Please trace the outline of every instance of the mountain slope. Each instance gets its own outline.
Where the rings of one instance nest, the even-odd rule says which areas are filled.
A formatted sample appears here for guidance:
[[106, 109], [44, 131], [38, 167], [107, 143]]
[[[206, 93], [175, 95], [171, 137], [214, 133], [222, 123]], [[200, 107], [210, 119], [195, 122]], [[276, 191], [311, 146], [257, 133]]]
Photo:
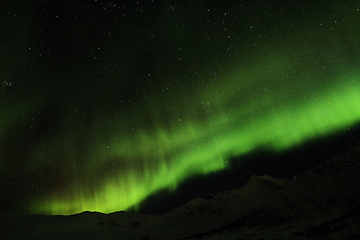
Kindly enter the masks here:
[[360, 231], [358, 227], [360, 224], [360, 178], [358, 174], [360, 170], [360, 144], [340, 153], [327, 161], [312, 169], [301, 174], [297, 177], [288, 181], [262, 206], [248, 214], [244, 213], [235, 221], [210, 235], [203, 235], [204, 239], [218, 239], [219, 236], [231, 238], [237, 236], [246, 239], [259, 239], [263, 238], [268, 239], [320, 239], [324, 237], [323, 239], [360, 239]]

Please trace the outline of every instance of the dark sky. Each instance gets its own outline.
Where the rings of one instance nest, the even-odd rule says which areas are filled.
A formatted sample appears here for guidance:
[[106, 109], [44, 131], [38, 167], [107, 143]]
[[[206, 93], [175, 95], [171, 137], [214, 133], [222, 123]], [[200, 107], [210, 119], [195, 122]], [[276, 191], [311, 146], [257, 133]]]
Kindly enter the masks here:
[[356, 139], [360, 113], [360, 4], [356, 1], [151, 1], [22, 1], [3, 1], [0, 11], [1, 48], [0, 53], [0, 185], [2, 210], [47, 214], [70, 214], [86, 211], [110, 212], [133, 209], [140, 211], [157, 212], [162, 201], [167, 202], [166, 209], [197, 196], [234, 187], [239, 187], [253, 174], [267, 174], [290, 178], [322, 161]]

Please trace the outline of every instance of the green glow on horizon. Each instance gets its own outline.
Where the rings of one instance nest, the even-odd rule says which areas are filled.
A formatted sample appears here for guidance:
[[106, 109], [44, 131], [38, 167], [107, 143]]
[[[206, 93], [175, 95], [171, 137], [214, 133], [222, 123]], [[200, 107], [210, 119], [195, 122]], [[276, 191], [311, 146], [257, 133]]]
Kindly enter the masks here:
[[[280, 151], [300, 144], [311, 139], [340, 131], [349, 126], [359, 122], [360, 118], [360, 87], [358, 74], [341, 80], [342, 86], [337, 86], [318, 93], [315, 98], [306, 99], [299, 103], [285, 104], [261, 115], [253, 116], [249, 121], [243, 121], [241, 112], [218, 115], [212, 116], [209, 125], [195, 122], [177, 126], [171, 131], [160, 130], [153, 136], [146, 134], [145, 130], [139, 131], [135, 136], [127, 142], [114, 140], [106, 143], [97, 142], [106, 150], [92, 158], [96, 159], [98, 167], [118, 159], [128, 159], [126, 169], [111, 176], [99, 184], [93, 178], [91, 172], [77, 178], [66, 197], [56, 196], [45, 201], [39, 201], [33, 211], [34, 213], [49, 214], [61, 214], [65, 215], [77, 213], [84, 211], [97, 211], [107, 213], [127, 209], [137, 205], [148, 196], [163, 188], [169, 188], [170, 191], [175, 190], [178, 184], [189, 177], [227, 169], [226, 159], [232, 156], [238, 156], [262, 146], [274, 151]], [[90, 166], [88, 171], [96, 171], [97, 166]], [[96, 148], [94, 154], [100, 149]], [[136, 147], [130, 147], [137, 143]]]

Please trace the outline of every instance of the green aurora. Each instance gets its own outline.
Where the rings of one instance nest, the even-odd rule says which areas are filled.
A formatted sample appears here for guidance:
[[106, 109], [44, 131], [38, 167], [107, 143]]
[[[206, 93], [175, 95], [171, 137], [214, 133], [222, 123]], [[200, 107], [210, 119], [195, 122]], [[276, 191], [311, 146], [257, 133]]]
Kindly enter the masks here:
[[[180, 119], [170, 127], [170, 131], [161, 127], [161, 122], [154, 134], [145, 129], [139, 129], [133, 134], [125, 132], [119, 129], [113, 131], [114, 136], [125, 135], [120, 139], [116, 140], [96, 139], [96, 146], [89, 154], [90, 161], [82, 178], [78, 178], [79, 172], [76, 166], [70, 166], [74, 179], [64, 199], [57, 195], [53, 198], [47, 199], [36, 206], [36, 213], [57, 214], [70, 214], [85, 211], [97, 211], [107, 213], [129, 208], [145, 199], [150, 194], [164, 188], [175, 190], [178, 183], [185, 179], [198, 174], [206, 174], [216, 171], [224, 170], [227, 166], [227, 159], [232, 156], [238, 156], [264, 145], [275, 152], [298, 145], [309, 139], [343, 130], [360, 121], [360, 93], [359, 74], [343, 79], [343, 85], [317, 93], [317, 98], [304, 95], [309, 98], [298, 104], [287, 102], [279, 106], [277, 102], [276, 108], [266, 107], [255, 99], [245, 107], [239, 107], [243, 112], [247, 111], [251, 118], [245, 119], [241, 111], [233, 109], [219, 113], [215, 110], [216, 115], [209, 114], [208, 118], [203, 121], [188, 121]], [[117, 168], [117, 172], [105, 177], [100, 184], [95, 176], [98, 169], [111, 165], [122, 164], [121, 159], [127, 159], [127, 164]], [[69, 151], [70, 156], [77, 151], [74, 139], [73, 149]], [[61, 139], [60, 142], [71, 142], [71, 139]], [[51, 158], [42, 155], [37, 158]], [[271, 101], [271, 96], [269, 96], [267, 101]], [[276, 99], [281, 101], [277, 94]], [[119, 121], [119, 126], [124, 122]]]
[[[321, 8], [309, 5], [302, 8], [320, 10], [319, 16], [310, 19], [298, 13], [295, 8], [280, 19], [269, 21], [269, 17], [254, 25], [248, 19], [245, 25], [260, 29], [253, 32], [246, 31], [246, 37], [237, 37], [236, 27], [229, 27], [228, 32], [223, 36], [215, 30], [211, 44], [206, 42], [205, 33], [200, 32], [201, 40], [195, 34], [202, 25], [207, 31], [215, 27], [203, 25], [200, 20], [190, 29], [175, 29], [175, 23], [189, 21], [188, 17], [181, 18], [185, 8], [170, 20], [160, 14], [165, 19], [161, 34], [167, 37], [165, 46], [159, 47], [156, 40], [151, 47], [157, 49], [147, 54], [145, 59], [151, 61], [151, 66], [141, 63], [142, 51], [147, 51], [147, 44], [140, 44], [140, 49], [121, 61], [115, 54], [104, 58], [105, 66], [123, 65], [119, 79], [128, 77], [127, 68], [139, 65], [136, 86], [123, 82], [113, 83], [113, 70], [99, 73], [80, 64], [74, 74], [65, 75], [67, 86], [48, 91], [44, 83], [29, 88], [31, 84], [5, 77], [0, 92], [2, 99], [0, 113], [2, 117], [0, 124], [1, 175], [14, 182], [13, 172], [23, 173], [22, 181], [33, 181], [35, 186], [21, 206], [33, 214], [59, 214], [66, 215], [87, 211], [96, 211], [106, 213], [135, 208], [150, 195], [166, 188], [173, 192], [185, 179], [228, 169], [230, 158], [254, 151], [260, 147], [276, 152], [295, 147], [314, 139], [347, 130], [360, 122], [360, 34], [355, 26], [360, 26], [358, 5], [354, 4], [339, 6], [343, 11], [332, 17], [322, 16], [330, 11], [334, 5], [329, 4]], [[11, 64], [19, 56], [10, 56], [1, 70], [6, 77], [18, 69]], [[234, 49], [231, 57], [221, 43], [229, 38]], [[105, 73], [103, 81], [92, 81], [88, 79], [90, 74], [98, 76]], [[177, 59], [169, 62], [168, 52], [162, 49], [173, 49]], [[114, 46], [105, 41], [101, 47], [111, 51]], [[202, 6], [190, 10], [187, 16], [196, 15]], [[60, 78], [56, 74], [52, 83], [56, 85]], [[287, 29], [292, 23], [297, 26], [295, 30]], [[12, 46], [17, 48], [26, 43], [20, 42]], [[131, 48], [130, 40], [121, 40]], [[33, 79], [43, 75], [32, 74]], [[108, 92], [109, 85], [115, 86]], [[258, 38], [259, 33], [266, 37]], [[29, 64], [31, 59], [22, 64]], [[178, 45], [171, 47], [175, 41]]]

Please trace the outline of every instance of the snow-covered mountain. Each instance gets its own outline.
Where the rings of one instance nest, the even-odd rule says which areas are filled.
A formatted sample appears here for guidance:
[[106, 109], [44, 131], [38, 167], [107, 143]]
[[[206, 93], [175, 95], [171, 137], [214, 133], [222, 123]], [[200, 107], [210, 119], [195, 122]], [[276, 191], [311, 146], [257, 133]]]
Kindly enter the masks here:
[[360, 175], [360, 144], [357, 144], [316, 167], [299, 175], [293, 179], [287, 180], [275, 178], [267, 175], [263, 176], [252, 176], [246, 185], [239, 189], [233, 189], [210, 195], [204, 198], [196, 198], [184, 205], [166, 214], [160, 215], [146, 215], [121, 212], [106, 214], [91, 212], [86, 212], [70, 216], [26, 216], [10, 213], [0, 213], [0, 239], [107, 239], [139, 239], [143, 240], [158, 239], [282, 239], [360, 239]]

